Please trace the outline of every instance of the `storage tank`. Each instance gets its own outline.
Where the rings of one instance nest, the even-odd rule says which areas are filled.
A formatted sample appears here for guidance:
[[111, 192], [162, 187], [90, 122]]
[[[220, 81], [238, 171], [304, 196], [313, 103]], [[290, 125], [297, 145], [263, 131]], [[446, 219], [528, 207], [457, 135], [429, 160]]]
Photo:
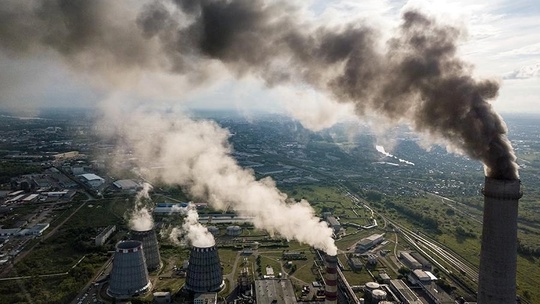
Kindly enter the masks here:
[[377, 303], [386, 299], [387, 295], [388, 294], [384, 291], [380, 289], [376, 289], [372, 291], [371, 294], [373, 302]]
[[366, 291], [372, 292], [371, 291], [381, 288], [380, 287], [380, 285], [376, 282], [367, 282], [365, 285]]
[[208, 229], [208, 230], [213, 236], [217, 236], [219, 234], [220, 230], [218, 227], [214, 226], [210, 226], [206, 228]]
[[144, 245], [139, 241], [130, 240], [117, 243], [115, 252], [114, 254], [112, 270], [110, 276], [110, 281], [107, 294], [112, 297], [118, 299], [128, 298], [140, 295], [148, 291], [151, 287], [151, 283], [149, 279], [147, 268], [142, 247]]
[[241, 227], [237, 226], [228, 226], [227, 229], [227, 235], [232, 236], [237, 236], [241, 235], [242, 231]]

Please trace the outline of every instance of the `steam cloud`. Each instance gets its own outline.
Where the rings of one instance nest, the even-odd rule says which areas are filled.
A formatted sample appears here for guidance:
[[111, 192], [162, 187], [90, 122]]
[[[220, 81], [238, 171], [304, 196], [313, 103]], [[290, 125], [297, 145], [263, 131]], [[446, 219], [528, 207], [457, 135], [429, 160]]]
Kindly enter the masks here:
[[136, 194], [135, 199], [135, 203], [134, 208], [128, 217], [129, 219], [129, 226], [131, 230], [140, 231], [147, 231], [152, 229], [154, 225], [154, 221], [149, 209], [148, 203], [151, 199], [149, 193], [152, 187], [149, 183], [143, 183], [143, 188]]
[[173, 227], [168, 234], [168, 239], [176, 245], [180, 246], [179, 238], [182, 238], [187, 241], [193, 246], [201, 248], [207, 248], [215, 245], [215, 240], [213, 236], [206, 227], [199, 223], [199, 218], [196, 207], [193, 203], [189, 203], [189, 205], [185, 207], [181, 207], [173, 206], [173, 210], [175, 210], [184, 216], [184, 222], [182, 227]]
[[[215, 208], [222, 210], [232, 209], [242, 216], [253, 217], [253, 226], [267, 231], [272, 235], [278, 235], [288, 239], [295, 239], [335, 255], [337, 251], [332, 238], [332, 230], [316, 216], [309, 203], [303, 200], [298, 203], [289, 202], [286, 194], [279, 191], [270, 178], [256, 180], [252, 171], [240, 167], [231, 155], [231, 148], [228, 143], [229, 133], [213, 122], [204, 120], [195, 121], [185, 117], [179, 117], [179, 113], [164, 114], [148, 112], [137, 112], [129, 115], [123, 114], [122, 120], [108, 118], [107, 121], [118, 121], [117, 132], [130, 146], [140, 165], [147, 168], [145, 175], [151, 179], [184, 186], [192, 196], [207, 201]], [[184, 231], [200, 232], [199, 229], [188, 230], [184, 227]], [[107, 113], [116, 118], [114, 110]], [[160, 169], [151, 170], [152, 166]], [[190, 241], [195, 242], [193, 238], [189, 237]]]
[[[12, 60], [45, 54], [53, 58], [60, 58], [74, 70], [95, 76], [100, 85], [110, 85], [110, 89], [129, 83], [135, 88], [148, 79], [144, 75], [159, 73], [180, 75], [192, 85], [204, 86], [216, 72], [225, 70], [239, 78], [249, 75], [263, 80], [269, 87], [281, 85], [306, 86], [339, 102], [352, 104], [358, 116], [375, 112], [391, 120], [408, 122], [416, 130], [443, 140], [471, 157], [482, 161], [490, 178], [518, 179], [516, 158], [507, 137], [506, 125], [487, 101], [497, 96], [499, 85], [495, 80], [477, 80], [472, 77], [472, 66], [457, 58], [456, 47], [462, 32], [457, 28], [441, 25], [417, 11], [410, 10], [403, 13], [401, 24], [381, 51], [378, 32], [361, 22], [332, 26], [321, 25], [304, 15], [299, 5], [292, 1], [234, 0], [177, 0], [149, 1], [139, 5], [129, 2], [97, 0], [6, 0], [0, 7], [0, 50]], [[257, 227], [332, 251], [330, 230], [317, 220], [307, 202], [288, 204], [285, 195], [278, 191], [271, 180], [256, 181], [250, 171], [240, 168], [230, 156], [226, 132], [211, 122], [141, 115], [139, 120], [129, 119], [118, 130], [137, 148], [142, 164], [157, 162], [169, 168], [157, 174], [159, 178], [188, 187], [193, 194], [208, 200], [217, 208], [234, 208], [243, 214], [255, 216]]]
[[186, 215], [182, 229], [185, 233], [186, 238], [190, 241], [192, 245], [196, 247], [203, 248], [210, 247], [215, 245], [215, 241], [213, 235], [209, 232], [207, 228], [199, 223], [198, 219], [199, 219], [197, 211], [195, 205], [191, 204], [187, 207]]

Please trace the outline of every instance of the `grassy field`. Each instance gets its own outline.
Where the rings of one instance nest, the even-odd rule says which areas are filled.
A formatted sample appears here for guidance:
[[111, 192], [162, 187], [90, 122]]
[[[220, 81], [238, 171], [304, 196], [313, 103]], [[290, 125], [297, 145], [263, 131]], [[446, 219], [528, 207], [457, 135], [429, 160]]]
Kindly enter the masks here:
[[[28, 275], [32, 276], [57, 273], [59, 277], [49, 278], [35, 278], [18, 281], [15, 286], [12, 281], [0, 282], [0, 290], [13, 288], [10, 293], [0, 293], [0, 303], [15, 303], [20, 302], [13, 297], [23, 297], [27, 303], [29, 298], [34, 303], [63, 303], [73, 298], [108, 258], [106, 251], [93, 247], [93, 238], [98, 232], [97, 227], [103, 227], [113, 224], [121, 226], [125, 223], [123, 218], [110, 211], [116, 208], [126, 208], [125, 200], [116, 198], [100, 200], [89, 202], [77, 212], [52, 236], [45, 240], [41, 239], [34, 249], [24, 259], [17, 263], [9, 276], [23, 276]], [[73, 202], [64, 209], [57, 216], [50, 226], [54, 226], [64, 221], [82, 202]], [[80, 260], [80, 264], [71, 269]], [[14, 293], [13, 290], [20, 290]]]

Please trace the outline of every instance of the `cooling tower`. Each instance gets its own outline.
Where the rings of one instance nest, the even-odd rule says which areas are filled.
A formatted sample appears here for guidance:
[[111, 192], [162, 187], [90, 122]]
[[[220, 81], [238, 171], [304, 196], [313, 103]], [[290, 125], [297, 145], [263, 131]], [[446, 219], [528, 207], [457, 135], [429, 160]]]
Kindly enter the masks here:
[[143, 250], [148, 271], [158, 270], [161, 266], [160, 258], [159, 247], [155, 231], [154, 229], [144, 231], [139, 231], [131, 230], [131, 239], [139, 241], [143, 243]]
[[325, 304], [337, 304], [337, 256], [325, 255], [326, 264], [325, 285]]
[[151, 285], [149, 279], [142, 248], [142, 243], [138, 241], [131, 241], [122, 241], [117, 244], [114, 256], [113, 265], [110, 277], [110, 282], [107, 294], [112, 297], [119, 299], [133, 297], [144, 293], [150, 289]]
[[482, 241], [481, 247], [480, 262], [478, 300], [478, 304], [516, 304], [516, 298], [517, 241], [517, 229], [518, 201], [522, 196], [519, 180], [503, 180], [486, 177], [483, 191], [484, 199], [484, 207]]
[[211, 292], [217, 292], [223, 288], [224, 284], [220, 262], [216, 246], [203, 248], [197, 247], [193, 247], [190, 253], [189, 264], [187, 272], [185, 288], [190, 291], [198, 293]]

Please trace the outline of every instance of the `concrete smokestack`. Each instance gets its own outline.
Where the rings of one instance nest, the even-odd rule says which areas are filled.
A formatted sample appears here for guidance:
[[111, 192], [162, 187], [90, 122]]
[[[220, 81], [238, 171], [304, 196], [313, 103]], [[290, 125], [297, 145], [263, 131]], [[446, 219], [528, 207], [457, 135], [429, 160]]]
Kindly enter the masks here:
[[518, 201], [521, 197], [520, 180], [516, 179], [511, 180], [486, 177], [483, 191], [484, 202], [483, 228], [480, 261], [478, 303], [483, 304], [516, 304], [517, 240], [517, 229]]
[[156, 235], [154, 228], [146, 231], [141, 231], [131, 230], [131, 239], [139, 241], [143, 243], [143, 250], [147, 267], [149, 271], [153, 271], [157, 270], [161, 268], [161, 262], [160, 257], [159, 246]]
[[325, 304], [337, 304], [337, 256], [329, 255], [325, 255], [326, 269], [325, 278]]
[[218, 252], [216, 246], [212, 246], [210, 247], [194, 247], [191, 249], [187, 274], [185, 288], [190, 291], [197, 293], [214, 292], [219, 292], [224, 286], [224, 282]]
[[114, 255], [113, 265], [110, 277], [110, 282], [107, 294], [112, 297], [118, 299], [122, 299], [129, 298], [143, 294], [150, 290], [152, 285], [149, 278], [143, 251], [143, 245], [141, 242], [132, 240], [117, 242], [115, 254]]

